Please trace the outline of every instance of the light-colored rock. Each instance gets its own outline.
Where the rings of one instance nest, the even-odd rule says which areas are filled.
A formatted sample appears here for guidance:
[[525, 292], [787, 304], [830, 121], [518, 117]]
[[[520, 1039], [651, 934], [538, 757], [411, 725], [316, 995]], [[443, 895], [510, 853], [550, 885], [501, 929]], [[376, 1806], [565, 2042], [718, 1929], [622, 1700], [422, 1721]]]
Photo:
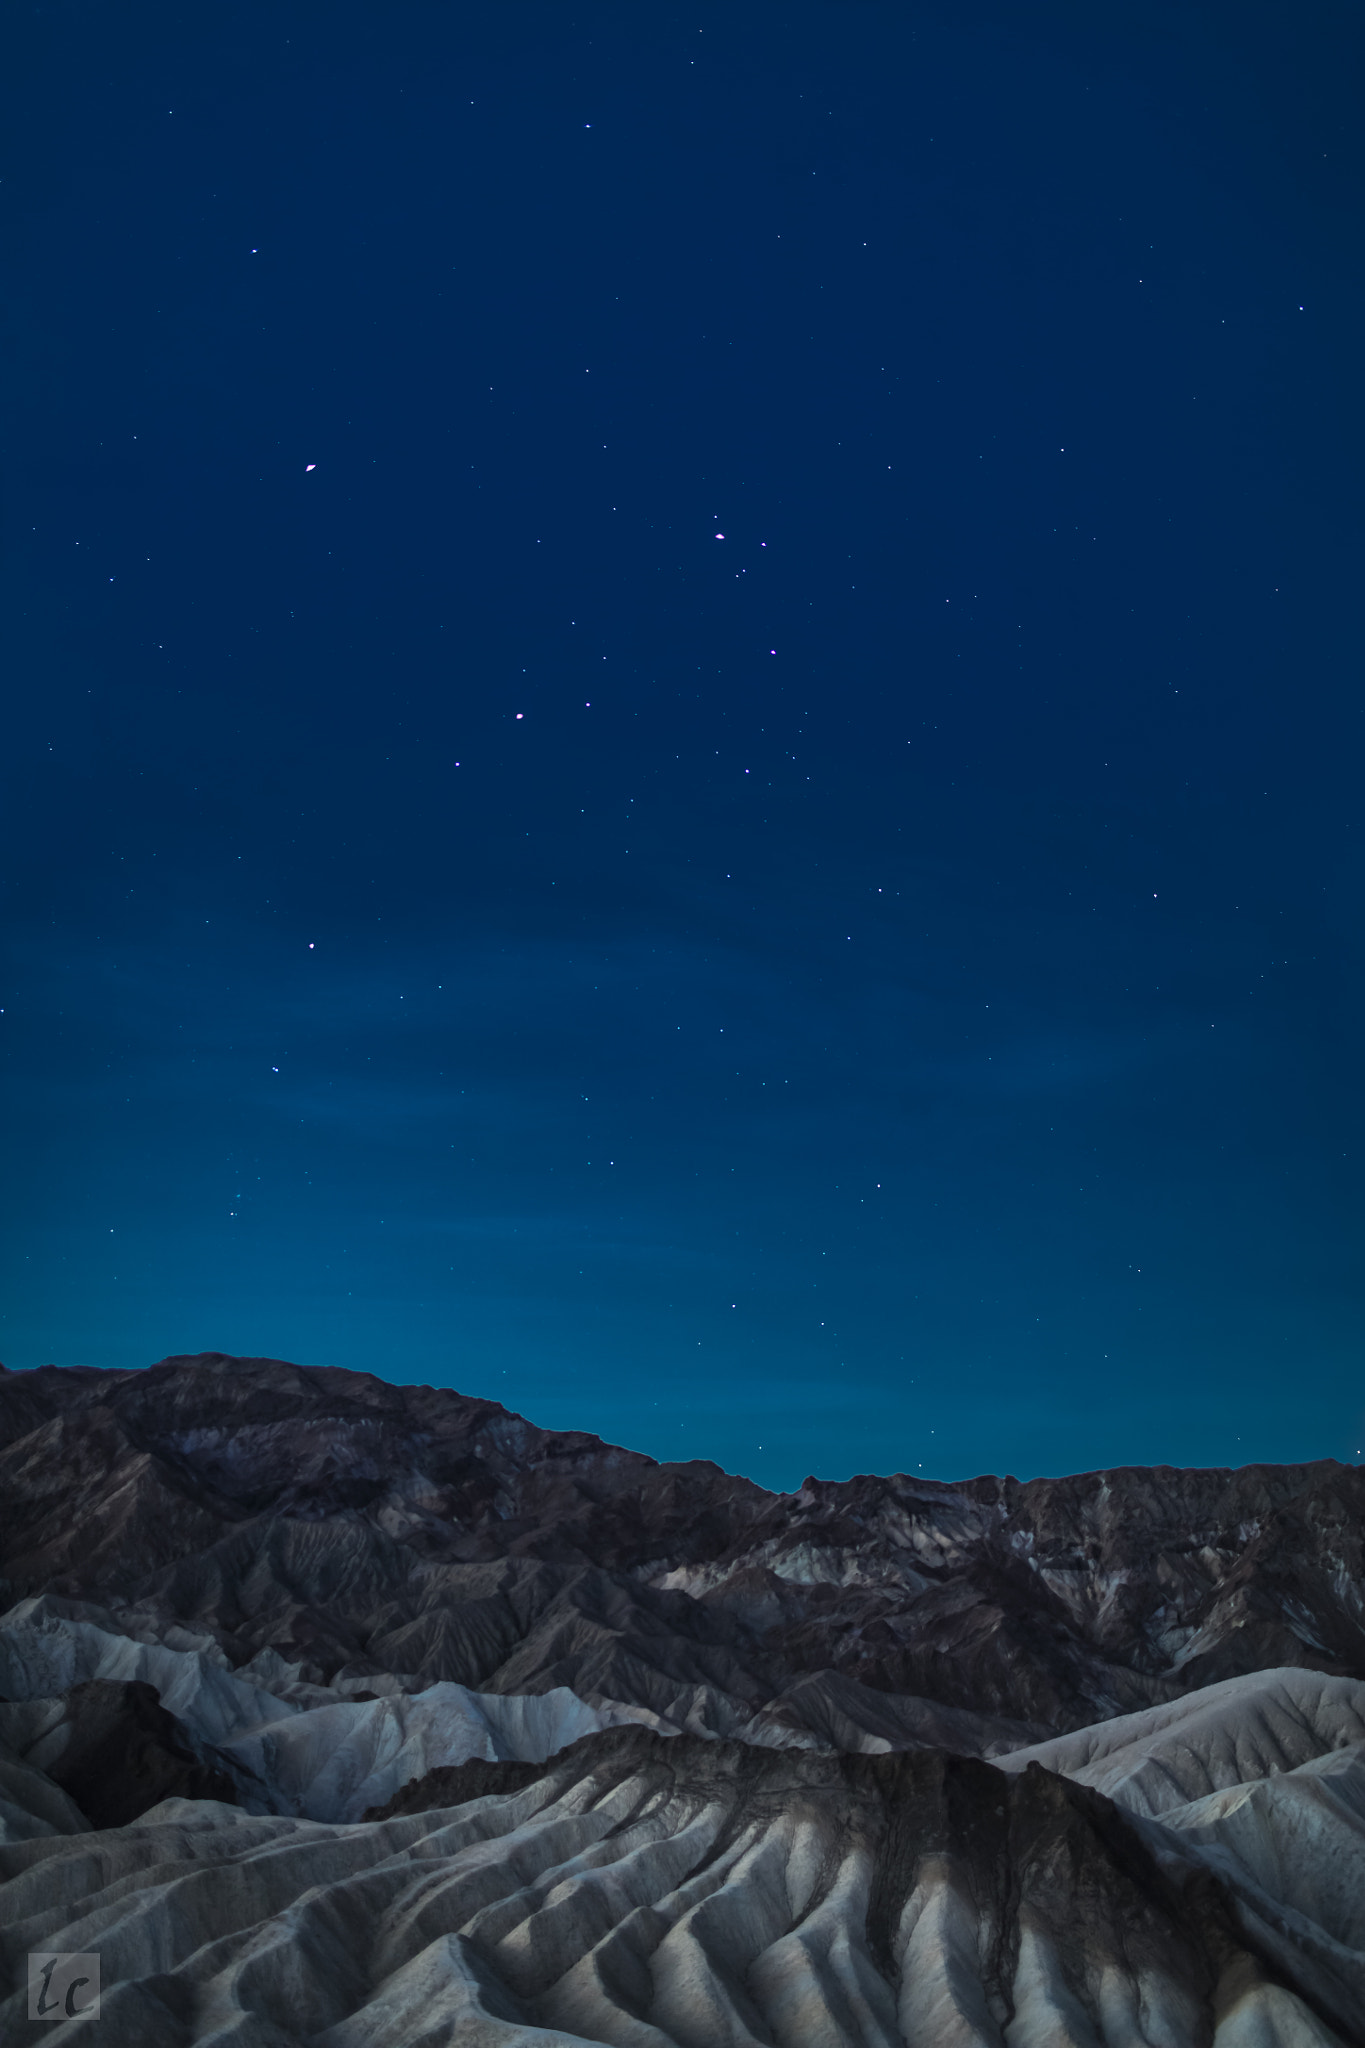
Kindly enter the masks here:
[[612, 1706], [590, 1707], [564, 1687], [539, 1695], [480, 1695], [446, 1682], [409, 1698], [401, 1695], [369, 1702], [340, 1701], [273, 1720], [219, 1746], [225, 1762], [239, 1767], [243, 1804], [251, 1811], [295, 1814], [320, 1821], [358, 1821], [368, 1808], [385, 1804], [401, 1786], [431, 1770], [475, 1759], [542, 1761], [582, 1737], [603, 1728], [646, 1721], [642, 1710]]
[[1236, 1899], [1243, 1922], [1263, 1951], [1278, 1959], [1291, 1976], [1308, 1984], [1330, 2012], [1344, 2010], [1365, 2016], [1365, 1743], [1322, 1754], [1293, 1770], [1223, 1790], [1163, 1813], [1159, 1822], [1147, 1822], [1146, 1836], [1155, 1846], [1163, 1835], [1214, 1871]]
[[86, 1680], [145, 1681], [155, 1686], [163, 1703], [201, 1742], [221, 1743], [239, 1732], [299, 1711], [270, 1691], [234, 1673], [200, 1649], [174, 1649], [56, 1613], [40, 1600], [27, 1600], [0, 1616], [0, 1696], [14, 1703], [51, 1698]]
[[1255, 1673], [1215, 1684], [1166, 1704], [1123, 1716], [994, 1758], [1003, 1770], [1020, 1772], [1032, 1761], [1094, 1787], [1132, 1812], [1156, 1817], [1210, 1793], [1267, 1778], [1365, 1740], [1365, 1682], [1292, 1667]]
[[[357, 1701], [340, 1692], [298, 1682], [296, 1669], [269, 1652], [253, 1660], [254, 1676], [281, 1684], [285, 1697], [227, 1667], [200, 1647], [177, 1649], [62, 1613], [43, 1602], [27, 1600], [0, 1619], [0, 1740], [15, 1760], [40, 1770], [56, 1760], [63, 1734], [64, 1693], [85, 1679], [140, 1680], [153, 1684], [200, 1750], [232, 1775], [245, 1808], [331, 1821], [358, 1819], [414, 1777], [473, 1758], [542, 1761], [585, 1734], [630, 1722], [675, 1732], [646, 1709], [605, 1701], [589, 1705], [565, 1688], [529, 1695], [482, 1695], [445, 1682], [410, 1697], [396, 1688], [380, 1699]], [[39, 1800], [30, 1817], [72, 1809], [66, 1796], [49, 1787], [60, 1808], [33, 1786], [15, 1797]]]

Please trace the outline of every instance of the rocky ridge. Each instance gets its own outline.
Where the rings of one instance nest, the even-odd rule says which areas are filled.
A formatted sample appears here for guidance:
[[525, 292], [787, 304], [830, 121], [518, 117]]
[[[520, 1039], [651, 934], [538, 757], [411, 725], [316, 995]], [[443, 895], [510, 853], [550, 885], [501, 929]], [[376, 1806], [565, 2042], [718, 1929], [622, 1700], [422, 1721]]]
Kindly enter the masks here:
[[567, 1686], [583, 1700], [637, 1706], [670, 1728], [748, 1739], [897, 1747], [924, 1740], [988, 1754], [1167, 1701], [1222, 1679], [1275, 1665], [1365, 1677], [1365, 1474], [1334, 1463], [1221, 1471], [1134, 1469], [1048, 1480], [982, 1478], [948, 1486], [899, 1475], [807, 1484], [777, 1496], [704, 1462], [665, 1466], [584, 1434], [544, 1431], [490, 1402], [342, 1371], [206, 1354], [127, 1374], [56, 1368], [0, 1376], [0, 1599], [42, 1594], [96, 1605], [129, 1634], [210, 1639], [234, 1667], [270, 1652], [308, 1682], [347, 1689], [388, 1680], [411, 1692], [443, 1681], [485, 1694], [540, 1693]]
[[[931, 1749], [877, 1757], [769, 1750], [635, 1729], [590, 1735], [544, 1766], [484, 1763], [407, 1790], [384, 1815], [349, 1827], [249, 1815], [215, 1803], [171, 1798], [122, 1830], [30, 1840], [0, 1850], [0, 1959], [16, 1982], [24, 1955], [55, 1948], [100, 1954], [105, 1987], [99, 2037], [113, 2048], [204, 2048], [227, 2041], [297, 2048], [408, 2048], [460, 2041], [470, 2048], [717, 2048], [1291, 2048], [1335, 2048], [1358, 2042], [1365, 1983], [1365, 1895], [1290, 1854], [1278, 1904], [1258, 1888], [1255, 1857], [1292, 1849], [1294, 1831], [1203, 1811], [1188, 1842], [1181, 1811], [1139, 1824], [1098, 1792], [1032, 1762], [1016, 1773]], [[1332, 1759], [1358, 1810], [1365, 1792], [1359, 1748]], [[0, 2005], [0, 2024], [22, 2027], [22, 1990]], [[1340, 1822], [1327, 1850], [1362, 1842]]]

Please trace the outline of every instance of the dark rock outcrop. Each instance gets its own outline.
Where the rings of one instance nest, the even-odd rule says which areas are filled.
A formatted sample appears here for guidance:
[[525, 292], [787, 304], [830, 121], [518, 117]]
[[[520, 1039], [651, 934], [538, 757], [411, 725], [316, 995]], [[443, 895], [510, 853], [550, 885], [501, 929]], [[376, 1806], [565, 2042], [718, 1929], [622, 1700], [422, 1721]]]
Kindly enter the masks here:
[[529, 1761], [492, 1761], [475, 1757], [462, 1764], [440, 1767], [404, 1784], [388, 1801], [367, 1809], [362, 1818], [367, 1822], [385, 1820], [404, 1815], [463, 1805], [470, 1800], [515, 1792], [546, 1777], [549, 1766]]
[[75, 1685], [65, 1696], [61, 1717], [52, 1721], [26, 1758], [72, 1798], [95, 1828], [119, 1827], [131, 1822], [166, 1798], [179, 1797], [236, 1803], [236, 1791], [226, 1774], [200, 1758], [176, 1717], [162, 1706], [154, 1686], [138, 1681], [91, 1680]]

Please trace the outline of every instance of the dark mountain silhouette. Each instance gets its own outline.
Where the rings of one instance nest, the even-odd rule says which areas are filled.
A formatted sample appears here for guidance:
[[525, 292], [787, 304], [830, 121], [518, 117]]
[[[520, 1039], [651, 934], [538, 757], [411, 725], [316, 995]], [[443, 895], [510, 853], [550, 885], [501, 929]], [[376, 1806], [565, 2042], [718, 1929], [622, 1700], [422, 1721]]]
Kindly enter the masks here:
[[1337, 1463], [1202, 1471], [1134, 1468], [1055, 1479], [976, 1478], [949, 1486], [898, 1475], [806, 1484], [777, 1496], [705, 1462], [664, 1465], [582, 1433], [545, 1431], [489, 1401], [339, 1370], [204, 1353], [129, 1373], [53, 1367], [0, 1379], [0, 1600], [44, 1593], [159, 1630], [172, 1622], [212, 1635], [235, 1666], [269, 1647], [317, 1683], [394, 1673], [409, 1691], [446, 1679], [486, 1693], [574, 1692], [643, 1706], [672, 1724], [714, 1734], [790, 1729], [842, 1747], [929, 1742], [982, 1751], [1081, 1726], [1249, 1671], [1286, 1666], [1365, 1677], [1361, 1584], [1365, 1475]]

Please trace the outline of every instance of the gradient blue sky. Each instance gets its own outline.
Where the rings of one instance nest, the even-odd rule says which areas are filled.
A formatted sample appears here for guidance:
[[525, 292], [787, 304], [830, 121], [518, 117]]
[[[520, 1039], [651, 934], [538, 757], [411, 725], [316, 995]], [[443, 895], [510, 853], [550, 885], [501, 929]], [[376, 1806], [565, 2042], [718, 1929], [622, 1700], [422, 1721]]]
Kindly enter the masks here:
[[0, 992], [5, 1146], [0, 1357], [127, 1366], [212, 1347], [450, 1384], [662, 1456], [705, 1455], [775, 1486], [871, 1468], [938, 1475], [1358, 1455], [1365, 1442], [1362, 1336], [1362, 22], [1346, 7], [756, 5], [99, 7], [76, 0], [1, 29], [5, 718]]

